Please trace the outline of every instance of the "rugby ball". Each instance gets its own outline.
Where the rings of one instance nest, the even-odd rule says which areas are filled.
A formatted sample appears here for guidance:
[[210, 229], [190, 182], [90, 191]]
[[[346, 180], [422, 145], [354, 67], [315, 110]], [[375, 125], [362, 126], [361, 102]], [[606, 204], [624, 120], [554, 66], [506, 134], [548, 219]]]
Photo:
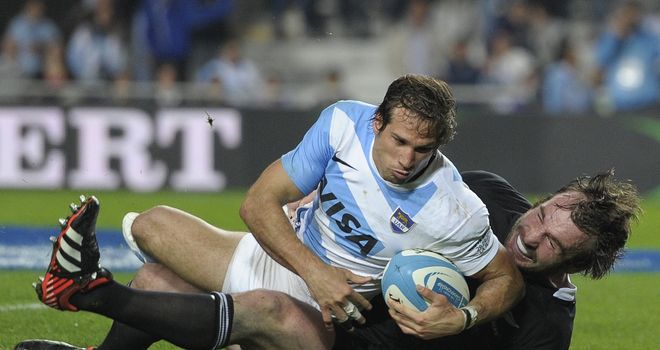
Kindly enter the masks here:
[[416, 291], [416, 285], [421, 285], [445, 296], [451, 304], [458, 308], [465, 306], [470, 300], [469, 289], [463, 275], [454, 264], [440, 254], [432, 251], [421, 249], [406, 249], [393, 256], [385, 268], [381, 284], [383, 298], [397, 302], [420, 311], [426, 310], [429, 303]]

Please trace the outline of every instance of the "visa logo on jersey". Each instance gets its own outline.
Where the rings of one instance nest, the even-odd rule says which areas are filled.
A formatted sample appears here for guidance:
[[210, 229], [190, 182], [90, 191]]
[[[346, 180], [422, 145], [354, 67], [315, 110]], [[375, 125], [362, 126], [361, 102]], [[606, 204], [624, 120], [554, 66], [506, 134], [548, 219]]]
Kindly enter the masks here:
[[397, 208], [390, 218], [390, 222], [391, 228], [394, 231], [392, 232], [401, 234], [406, 233], [413, 227], [415, 223], [409, 215], [399, 208]]

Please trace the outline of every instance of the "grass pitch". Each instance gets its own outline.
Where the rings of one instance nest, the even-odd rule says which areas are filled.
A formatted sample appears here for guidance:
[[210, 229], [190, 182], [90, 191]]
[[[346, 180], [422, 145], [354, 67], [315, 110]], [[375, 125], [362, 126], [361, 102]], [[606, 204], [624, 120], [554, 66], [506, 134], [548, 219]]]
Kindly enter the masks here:
[[[0, 349], [5, 350], [13, 349], [14, 344], [26, 339], [47, 339], [63, 341], [79, 346], [94, 346], [100, 344], [110, 327], [112, 321], [104, 317], [85, 312], [66, 312], [54, 310], [41, 305], [31, 287], [31, 283], [36, 281], [37, 276], [43, 275], [43, 271], [22, 271], [0, 271], [2, 286], [0, 290]], [[179, 348], [162, 341], [153, 346], [152, 349], [177, 349]], [[118, 281], [126, 282], [130, 279], [131, 273], [119, 273], [114, 275]]]
[[[593, 281], [579, 277], [573, 278], [578, 287], [578, 306], [571, 349], [579, 350], [624, 349], [655, 349], [660, 340], [657, 327], [660, 322], [660, 305], [658, 301], [657, 283], [660, 276], [650, 273], [637, 273], [633, 274], [614, 274], [601, 281]], [[18, 341], [33, 338], [56, 339], [78, 345], [99, 345], [111, 325], [111, 321], [101, 316], [83, 312], [72, 313], [53, 310], [39, 304], [33, 291], [30, 286], [43, 271], [1, 271], [0, 276], [3, 284], [0, 290], [0, 350], [10, 350]], [[163, 350], [178, 348], [162, 340], [151, 348]], [[127, 273], [120, 273], [115, 275], [119, 281], [128, 281], [131, 275]]]
[[[27, 339], [51, 339], [65, 341], [78, 346], [92, 346], [100, 344], [111, 324], [111, 320], [100, 316], [83, 312], [62, 312], [41, 307], [31, 286], [44, 271], [0, 271], [0, 350], [10, 350], [17, 342]], [[113, 229], [120, 229], [122, 217], [128, 211], [143, 211], [158, 204], [167, 204], [189, 212], [205, 219], [211, 224], [233, 230], [244, 230], [245, 226], [237, 215], [244, 192], [240, 191], [233, 192], [228, 191], [221, 194], [180, 193], [165, 192], [144, 194], [127, 192], [115, 192], [81, 193], [97, 195], [101, 203], [101, 211], [97, 224], [98, 228]], [[40, 226], [52, 226], [54, 233], [58, 232], [57, 218], [69, 215], [68, 203], [77, 201], [81, 192], [63, 191], [0, 191], [0, 242], [3, 234], [3, 226], [13, 225]], [[126, 282], [130, 280], [132, 273], [114, 273], [117, 280]], [[176, 349], [178, 348], [165, 342], [158, 342], [152, 349]]]
[[[660, 274], [648, 273], [612, 274], [601, 281], [594, 281], [578, 276], [573, 279], [578, 286], [578, 306], [571, 349], [579, 350], [604, 349], [656, 349], [660, 339], [657, 327], [660, 322], [660, 295], [657, 290]], [[42, 306], [38, 302], [31, 285], [43, 271], [0, 271], [0, 350], [11, 349], [19, 341], [32, 338], [56, 339], [82, 346], [98, 345], [110, 327], [111, 321], [103, 317], [83, 312], [76, 313], [55, 311]], [[141, 211], [158, 204], [168, 204], [190, 212], [205, 219], [212, 224], [230, 229], [241, 230], [245, 228], [238, 216], [238, 209], [244, 192], [225, 192], [218, 194], [167, 193], [143, 194], [123, 192], [96, 193], [102, 204], [98, 227], [119, 229], [122, 215], [128, 211]], [[51, 192], [29, 191], [0, 191], [0, 240], [4, 225], [23, 225], [52, 226], [57, 233], [57, 218], [68, 214], [67, 204], [78, 197], [79, 192], [61, 191]], [[655, 234], [656, 228], [660, 226], [660, 198], [644, 200], [645, 213], [635, 230], [628, 247], [660, 249], [660, 235]], [[177, 349], [169, 343], [159, 342], [152, 349]], [[120, 273], [115, 275], [119, 281], [129, 281], [130, 274]]]

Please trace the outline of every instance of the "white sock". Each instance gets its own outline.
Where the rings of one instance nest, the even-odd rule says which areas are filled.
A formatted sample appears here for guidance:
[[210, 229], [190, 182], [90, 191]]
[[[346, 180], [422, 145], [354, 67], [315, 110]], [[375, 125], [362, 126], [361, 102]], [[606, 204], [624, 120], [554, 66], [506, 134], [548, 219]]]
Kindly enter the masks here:
[[141, 262], [146, 263], [151, 263], [156, 262], [156, 260], [140, 249], [135, 240], [132, 234], [132, 224], [139, 214], [135, 212], [130, 212], [124, 215], [122, 222], [122, 232], [124, 239], [128, 246], [131, 250]]

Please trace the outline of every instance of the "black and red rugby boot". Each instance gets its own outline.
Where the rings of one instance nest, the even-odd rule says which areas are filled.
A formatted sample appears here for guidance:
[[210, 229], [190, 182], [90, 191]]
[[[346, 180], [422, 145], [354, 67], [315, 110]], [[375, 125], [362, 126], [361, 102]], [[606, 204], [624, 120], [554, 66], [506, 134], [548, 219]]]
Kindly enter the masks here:
[[87, 198], [80, 196], [81, 205], [70, 204], [72, 215], [65, 219], [60, 219], [62, 230], [54, 242], [50, 263], [44, 277], [40, 278], [40, 282], [33, 284], [37, 293], [38, 298], [45, 304], [56, 309], [71, 311], [78, 311], [77, 307], [69, 303], [70, 297], [77, 293], [86, 293], [112, 280], [112, 274], [107, 270], [101, 267], [99, 263], [100, 255], [95, 230], [96, 223], [100, 208], [99, 200], [93, 196]]

